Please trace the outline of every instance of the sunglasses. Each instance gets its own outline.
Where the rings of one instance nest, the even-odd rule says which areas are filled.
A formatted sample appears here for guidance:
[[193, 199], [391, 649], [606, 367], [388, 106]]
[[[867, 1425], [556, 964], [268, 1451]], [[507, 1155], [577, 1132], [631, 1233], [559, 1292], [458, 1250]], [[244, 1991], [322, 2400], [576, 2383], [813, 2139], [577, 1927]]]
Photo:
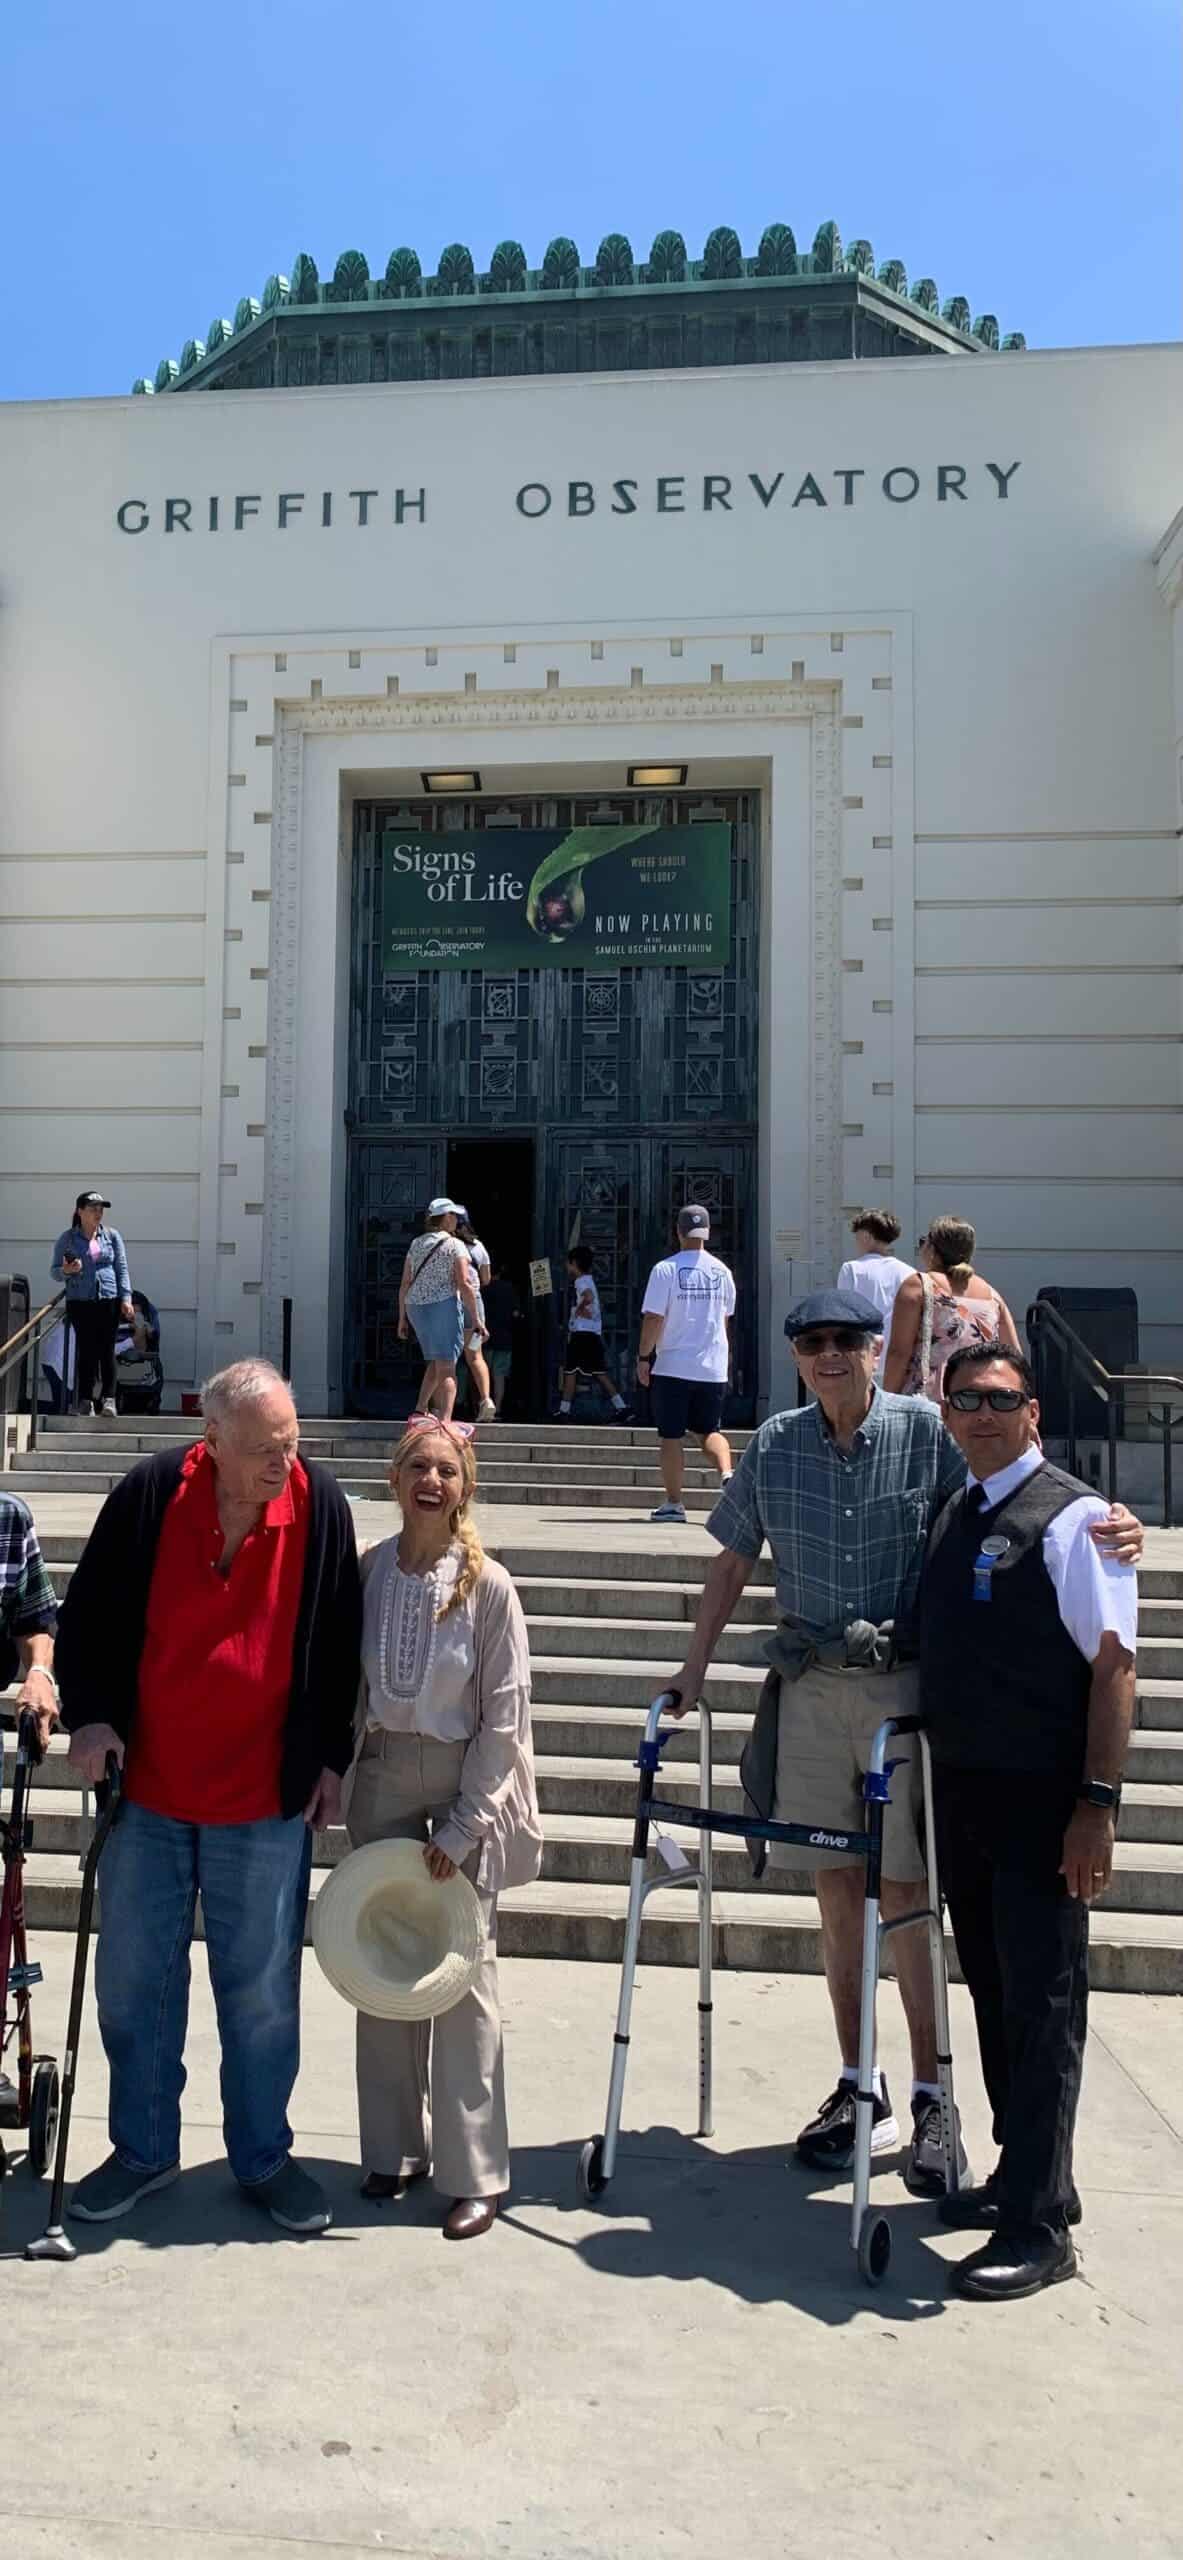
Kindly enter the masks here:
[[406, 1427], [408, 1434], [426, 1430], [445, 1433], [461, 1444], [471, 1441], [475, 1436], [476, 1425], [463, 1422], [446, 1421], [430, 1413], [412, 1415], [408, 1420]]
[[807, 1358], [813, 1358], [830, 1349], [841, 1352], [862, 1348], [867, 1339], [865, 1332], [853, 1327], [839, 1327], [832, 1330], [808, 1331], [795, 1337], [793, 1348]]
[[982, 1389], [968, 1388], [950, 1390], [947, 1400], [950, 1406], [958, 1412], [976, 1414], [985, 1403], [995, 1413], [1013, 1412], [1030, 1401], [1025, 1391], [1018, 1387]]

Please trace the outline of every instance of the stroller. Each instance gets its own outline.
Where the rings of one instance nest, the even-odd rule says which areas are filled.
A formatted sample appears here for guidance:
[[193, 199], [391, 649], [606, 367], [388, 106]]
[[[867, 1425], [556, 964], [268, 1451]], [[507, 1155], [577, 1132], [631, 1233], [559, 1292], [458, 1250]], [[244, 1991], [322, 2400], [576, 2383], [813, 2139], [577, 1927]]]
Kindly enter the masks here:
[[157, 1414], [161, 1409], [164, 1375], [160, 1352], [160, 1322], [158, 1310], [141, 1290], [131, 1293], [135, 1315], [130, 1326], [121, 1329], [116, 1341], [116, 1407], [120, 1414]]

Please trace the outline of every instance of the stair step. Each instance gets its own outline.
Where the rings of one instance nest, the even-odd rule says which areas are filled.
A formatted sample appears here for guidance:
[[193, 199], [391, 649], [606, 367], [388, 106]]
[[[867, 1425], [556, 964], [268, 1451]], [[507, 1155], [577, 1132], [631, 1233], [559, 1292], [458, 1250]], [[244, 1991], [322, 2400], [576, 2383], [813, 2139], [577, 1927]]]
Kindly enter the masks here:
[[[668, 1624], [647, 1625], [635, 1619], [542, 1617], [526, 1614], [532, 1660], [587, 1657], [589, 1644], [601, 1669], [625, 1657], [670, 1672], [684, 1653], [688, 1630], [685, 1624], [672, 1630]], [[759, 1669], [762, 1677], [767, 1668], [765, 1653], [771, 1619], [762, 1626], [727, 1625], [721, 1632], [713, 1651], [713, 1662]]]
[[[640, 1737], [640, 1721], [629, 1717], [608, 1726], [608, 1747], [598, 1747], [603, 1726], [573, 1725], [574, 1748], [561, 1748], [557, 1740], [572, 1726], [565, 1710], [538, 1710], [535, 1715], [536, 1771], [542, 1813], [606, 1816], [631, 1821], [637, 1797], [636, 1743]], [[1183, 1847], [1183, 1785], [1157, 1784], [1134, 1778], [1125, 1785], [1118, 1829], [1123, 1845], [1159, 1843]], [[57, 1734], [35, 1778], [34, 1815], [38, 1843], [51, 1814], [55, 1819], [66, 1799], [80, 1800], [78, 1781], [68, 1767], [66, 1737]], [[663, 1793], [693, 1804], [699, 1793], [696, 1727], [668, 1733], [661, 1784]], [[737, 1717], [730, 1737], [715, 1729], [714, 1800], [720, 1809], [732, 1812], [743, 1809], [736, 1759], [721, 1757], [730, 1742], [743, 1737], [745, 1720]], [[9, 1729], [0, 1735], [4, 1758], [3, 1786], [11, 1785], [16, 1739]], [[1183, 1780], [1183, 1756], [1178, 1776]]]
[[[565, 1808], [544, 1813], [543, 1880], [571, 1885], [628, 1884], [633, 1824], [627, 1813], [583, 1812]], [[1165, 1844], [1128, 1844], [1123, 1840], [1118, 1846], [1113, 1883], [1097, 1909], [1183, 1914], [1183, 1847]], [[60, 1793], [34, 1810], [33, 1844], [26, 1867], [26, 1884], [38, 1878], [46, 1858], [69, 1857], [77, 1865], [90, 1836], [90, 1818], [82, 1812], [79, 1797]], [[751, 1883], [751, 1871], [744, 1842], [721, 1838], [715, 1841], [715, 1880], [720, 1890], [745, 1890]], [[770, 1866], [762, 1890], [779, 1894], [809, 1895], [812, 1889], [809, 1865]], [[317, 1870], [330, 1868], [348, 1853], [345, 1829], [339, 1828], [316, 1838], [313, 1863]], [[694, 1831], [668, 1826], [688, 1856], [696, 1852]], [[678, 1796], [692, 1803], [698, 1790], [694, 1786], [677, 1789]], [[655, 1851], [650, 1871], [657, 1872]]]
[[[502, 1956], [550, 1957], [619, 1965], [623, 1950], [627, 1889], [613, 1884], [572, 1885], [544, 1881], [505, 1893], [499, 1903], [498, 1942]], [[816, 1904], [807, 1896], [723, 1890], [714, 1896], [713, 1958], [718, 1968], [770, 1972], [821, 1972], [821, 1943]], [[1094, 1920], [1090, 1951], [1090, 1981], [1093, 1989], [1165, 1993], [1183, 1990], [1183, 1920], [1160, 1914], [1105, 1912]], [[698, 1962], [695, 1899], [685, 1888], [651, 1900], [642, 1932], [641, 1961], [690, 1966]], [[68, 1857], [45, 1857], [26, 1876], [25, 1904], [29, 1928], [67, 1930], [76, 1927], [80, 1888], [76, 1863]], [[605, 1988], [605, 2058], [610, 2046], [612, 1996]], [[946, 1940], [953, 1978], [958, 1978], [950, 1940]], [[319, 1870], [313, 1877], [314, 1894], [322, 1877]]]
[[1136, 1724], [1141, 1731], [1183, 1731], [1183, 1681], [1143, 1676], [1143, 1649], [1140, 1641], [1138, 1650]]

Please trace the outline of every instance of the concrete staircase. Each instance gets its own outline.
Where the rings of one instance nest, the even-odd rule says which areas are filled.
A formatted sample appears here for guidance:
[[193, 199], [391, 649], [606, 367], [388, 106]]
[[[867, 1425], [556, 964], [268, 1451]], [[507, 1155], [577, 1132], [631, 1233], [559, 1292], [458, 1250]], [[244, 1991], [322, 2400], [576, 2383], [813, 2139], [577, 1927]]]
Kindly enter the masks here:
[[[534, 1739], [547, 1849], [540, 1883], [503, 1898], [500, 1938], [504, 1953], [620, 1960], [638, 1741], [646, 1704], [679, 1660], [711, 1549], [700, 1527], [649, 1529], [644, 1516], [659, 1492], [651, 1437], [626, 1429], [489, 1428], [481, 1434], [483, 1530], [488, 1547], [514, 1574], [529, 1625], [534, 1674]], [[1137, 1729], [1132, 1740], [1113, 1886], [1093, 1918], [1092, 1980], [1101, 1989], [1183, 1991], [1183, 1538], [1176, 1560], [1160, 1534], [1142, 1580]], [[100, 1496], [144, 1447], [180, 1437], [175, 1417], [154, 1424], [51, 1427], [36, 1458], [20, 1460], [6, 1482], [32, 1503], [57, 1587], [64, 1590]], [[716, 1843], [716, 1938], [719, 1964], [765, 1970], [819, 1970], [818, 1918], [807, 1875], [779, 1870], [755, 1891], [741, 1843]], [[739, 1809], [738, 1760], [763, 1671], [762, 1640], [774, 1613], [770, 1566], [760, 1564], [719, 1646], [709, 1691], [715, 1712], [715, 1793], [721, 1807]], [[82, 1803], [56, 1743], [37, 1783], [35, 1840], [25, 1888], [31, 1926], [70, 1928], [77, 1910], [79, 1852], [86, 1835]], [[381, 1424], [306, 1425], [304, 1450], [327, 1458], [356, 1499], [360, 1538], [387, 1535], [392, 1518], [380, 1500], [389, 1433]], [[642, 1952], [652, 1961], [694, 1961], [694, 1899], [674, 1892], [650, 1903]], [[670, 1734], [664, 1789], [693, 1803], [698, 1793], [696, 1722]], [[317, 1842], [317, 1882], [347, 1845], [334, 1832]], [[708, 1470], [687, 1496], [701, 1514], [711, 1500]]]
[[[481, 1504], [528, 1504], [532, 1507], [567, 1504], [575, 1487], [581, 1508], [592, 1510], [634, 1504], [642, 1514], [662, 1499], [653, 1431], [626, 1425], [586, 1425], [574, 1421], [569, 1425], [485, 1425], [480, 1438]], [[35, 1510], [39, 1492], [103, 1498], [138, 1456], [195, 1435], [197, 1426], [180, 1417], [164, 1415], [116, 1423], [42, 1421], [36, 1452], [17, 1455], [13, 1469], [15, 1486]], [[349, 1496], [358, 1501], [384, 1498], [393, 1431], [386, 1421], [302, 1421], [301, 1448], [307, 1457], [329, 1464]], [[717, 1496], [718, 1479], [693, 1442], [688, 1443], [686, 1509], [705, 1516]], [[749, 1430], [729, 1434], [736, 1452], [747, 1444]]]

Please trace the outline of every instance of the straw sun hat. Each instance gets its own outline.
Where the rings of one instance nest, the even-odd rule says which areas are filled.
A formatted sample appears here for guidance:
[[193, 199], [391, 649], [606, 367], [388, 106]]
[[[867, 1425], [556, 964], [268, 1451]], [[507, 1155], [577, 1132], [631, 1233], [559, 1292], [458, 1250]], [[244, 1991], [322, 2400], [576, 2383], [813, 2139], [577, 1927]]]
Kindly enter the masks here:
[[460, 2002], [472, 1983], [484, 1945], [484, 1923], [478, 1896], [461, 1871], [441, 1882], [427, 1872], [422, 1843], [411, 1838], [374, 1841], [350, 1853], [328, 1877], [313, 1906], [312, 1945], [323, 1972], [340, 1994], [361, 2012], [383, 2019], [417, 2021], [440, 2015]]

